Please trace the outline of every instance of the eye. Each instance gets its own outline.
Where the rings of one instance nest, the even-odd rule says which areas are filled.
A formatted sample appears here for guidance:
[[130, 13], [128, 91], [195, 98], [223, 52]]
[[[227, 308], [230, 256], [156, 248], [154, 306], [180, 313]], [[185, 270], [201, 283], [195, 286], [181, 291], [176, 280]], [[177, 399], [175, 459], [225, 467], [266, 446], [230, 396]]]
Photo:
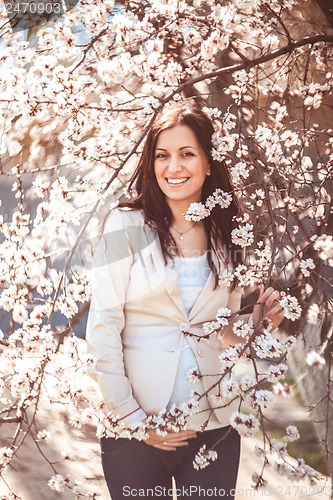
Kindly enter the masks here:
[[167, 157], [168, 156], [164, 153], [158, 153], [157, 155], [156, 153], [155, 159], [163, 159]]
[[191, 157], [192, 156], [193, 158], [194, 154], [190, 151], [186, 151], [188, 152], [184, 152], [183, 156], [190, 156]]

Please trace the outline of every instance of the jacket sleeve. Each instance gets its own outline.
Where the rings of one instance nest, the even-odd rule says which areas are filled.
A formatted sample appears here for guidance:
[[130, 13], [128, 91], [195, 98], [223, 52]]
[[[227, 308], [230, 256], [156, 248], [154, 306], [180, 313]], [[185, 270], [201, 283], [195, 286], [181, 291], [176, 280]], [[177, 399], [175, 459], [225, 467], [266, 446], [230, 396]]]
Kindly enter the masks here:
[[116, 207], [108, 217], [102, 237], [95, 251], [91, 272], [92, 280], [92, 292], [90, 308], [87, 321], [86, 336], [88, 347], [88, 352], [94, 356], [95, 362], [93, 366], [89, 368], [88, 373], [98, 384], [108, 410], [125, 421], [132, 422], [142, 420], [147, 416], [133, 396], [131, 385], [125, 373], [121, 333], [125, 324], [124, 308], [131, 267], [133, 262], [133, 254], [130, 248], [128, 234], [124, 223], [125, 215]]

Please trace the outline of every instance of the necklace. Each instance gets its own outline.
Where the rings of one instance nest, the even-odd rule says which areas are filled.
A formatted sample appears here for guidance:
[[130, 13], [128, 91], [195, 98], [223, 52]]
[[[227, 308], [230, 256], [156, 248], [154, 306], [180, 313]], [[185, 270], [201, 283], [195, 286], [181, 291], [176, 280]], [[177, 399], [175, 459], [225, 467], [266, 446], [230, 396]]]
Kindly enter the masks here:
[[174, 230], [178, 233], [180, 241], [181, 240], [183, 240], [183, 235], [189, 231], [194, 228], [195, 224], [195, 222], [192, 227], [191, 227], [185, 231], [181, 232], [174, 228], [175, 227], [169, 228]]

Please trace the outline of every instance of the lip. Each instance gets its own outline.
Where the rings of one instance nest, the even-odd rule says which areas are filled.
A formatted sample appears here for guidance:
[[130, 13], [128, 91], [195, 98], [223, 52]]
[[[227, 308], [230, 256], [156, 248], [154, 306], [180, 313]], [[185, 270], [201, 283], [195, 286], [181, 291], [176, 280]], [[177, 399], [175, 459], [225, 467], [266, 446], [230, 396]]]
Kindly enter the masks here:
[[175, 180], [186, 179], [186, 180], [180, 183], [174, 184], [168, 182], [168, 179], [170, 178], [165, 178], [166, 182], [167, 182], [168, 186], [175, 187], [181, 186], [185, 184], [189, 179], [189, 177], [182, 177], [178, 178], [171, 178], [169, 179]]

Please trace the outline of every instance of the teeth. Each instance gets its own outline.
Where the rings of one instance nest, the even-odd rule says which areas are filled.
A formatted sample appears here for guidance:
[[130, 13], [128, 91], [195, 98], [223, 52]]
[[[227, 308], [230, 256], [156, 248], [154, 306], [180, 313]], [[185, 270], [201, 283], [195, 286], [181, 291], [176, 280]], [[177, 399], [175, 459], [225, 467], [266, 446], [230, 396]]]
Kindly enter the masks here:
[[183, 178], [181, 179], [167, 179], [167, 182], [171, 184], [180, 184], [186, 181], [189, 178]]

